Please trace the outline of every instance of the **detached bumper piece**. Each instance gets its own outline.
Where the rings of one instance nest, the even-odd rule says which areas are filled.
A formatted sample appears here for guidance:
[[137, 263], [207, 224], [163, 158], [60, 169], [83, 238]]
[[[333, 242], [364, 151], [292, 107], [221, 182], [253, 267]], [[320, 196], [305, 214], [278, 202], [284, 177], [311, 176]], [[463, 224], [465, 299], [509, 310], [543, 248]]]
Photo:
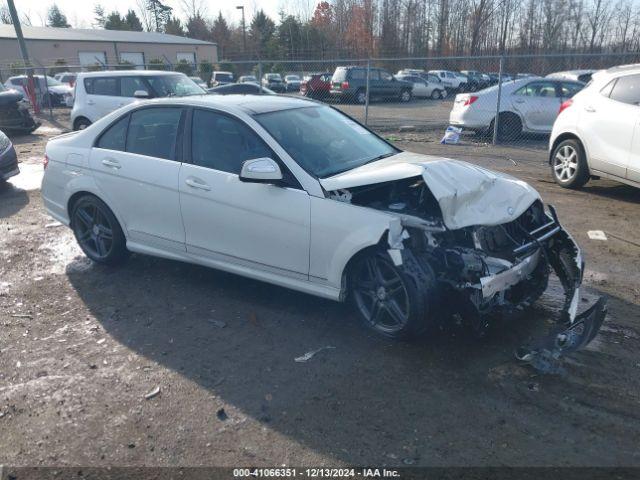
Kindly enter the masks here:
[[535, 242], [543, 245], [544, 252], [548, 262], [555, 272], [561, 283], [565, 293], [565, 300], [558, 324], [549, 335], [533, 342], [529, 346], [517, 348], [516, 358], [529, 363], [538, 370], [545, 373], [560, 373], [562, 369], [560, 359], [562, 355], [572, 352], [588, 345], [597, 334], [606, 316], [606, 299], [601, 297], [589, 308], [581, 314], [577, 313], [580, 296], [580, 288], [583, 276], [584, 264], [580, 249], [571, 237], [560, 225], [555, 209], [549, 205], [554, 224], [547, 227], [552, 234], [545, 237], [546, 243], [542, 244], [539, 238]]

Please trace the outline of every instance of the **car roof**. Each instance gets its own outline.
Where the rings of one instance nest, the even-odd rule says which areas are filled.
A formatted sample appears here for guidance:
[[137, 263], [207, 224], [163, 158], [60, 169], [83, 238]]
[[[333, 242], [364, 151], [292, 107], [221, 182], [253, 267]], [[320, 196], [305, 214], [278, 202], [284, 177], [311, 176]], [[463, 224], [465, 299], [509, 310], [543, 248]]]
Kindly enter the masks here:
[[110, 70], [87, 72], [81, 72], [77, 74], [85, 78], [95, 77], [110, 76], [129, 76], [133, 75], [140, 76], [173, 75], [181, 75], [180, 72], [167, 71], [159, 70], [137, 70], [134, 69], [130, 70]]
[[291, 96], [281, 95], [240, 94], [220, 95], [208, 95], [204, 94], [181, 97], [169, 97], [155, 99], [141, 102], [147, 104], [158, 104], [167, 105], [174, 104], [210, 107], [218, 107], [236, 109], [250, 115], [264, 113], [308, 107], [318, 107], [320, 104], [314, 101], [304, 99]]

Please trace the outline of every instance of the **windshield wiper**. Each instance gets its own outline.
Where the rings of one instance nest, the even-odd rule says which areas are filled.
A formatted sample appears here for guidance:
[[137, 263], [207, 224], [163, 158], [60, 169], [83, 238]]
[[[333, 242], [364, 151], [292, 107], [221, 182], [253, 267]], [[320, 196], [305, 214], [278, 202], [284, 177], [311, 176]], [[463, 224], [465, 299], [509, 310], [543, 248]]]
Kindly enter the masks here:
[[369, 164], [382, 159], [387, 158], [391, 156], [395, 155], [399, 152], [391, 152], [383, 154], [382, 154], [366, 161], [363, 165]]

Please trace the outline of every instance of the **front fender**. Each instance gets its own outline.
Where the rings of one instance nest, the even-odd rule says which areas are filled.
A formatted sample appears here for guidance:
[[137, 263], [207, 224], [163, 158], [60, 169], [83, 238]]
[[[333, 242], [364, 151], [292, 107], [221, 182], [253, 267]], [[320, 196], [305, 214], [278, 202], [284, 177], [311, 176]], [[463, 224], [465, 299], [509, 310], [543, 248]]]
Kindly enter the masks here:
[[327, 281], [332, 287], [341, 288], [343, 273], [349, 261], [356, 254], [366, 248], [377, 245], [388, 230], [399, 227], [401, 221], [392, 215], [371, 209], [325, 198], [310, 197], [311, 203], [310, 276]]

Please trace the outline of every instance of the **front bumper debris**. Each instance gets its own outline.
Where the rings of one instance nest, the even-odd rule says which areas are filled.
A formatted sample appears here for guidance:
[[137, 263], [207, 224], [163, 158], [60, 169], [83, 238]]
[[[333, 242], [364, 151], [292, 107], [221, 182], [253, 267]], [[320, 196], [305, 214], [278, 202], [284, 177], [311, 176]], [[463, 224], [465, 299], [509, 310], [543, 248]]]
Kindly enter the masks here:
[[580, 249], [572, 238], [561, 226], [554, 207], [548, 206], [553, 218], [552, 234], [546, 237], [547, 242], [543, 244], [536, 239], [537, 244], [543, 245], [543, 252], [548, 262], [558, 277], [564, 290], [565, 298], [557, 327], [548, 335], [516, 350], [516, 359], [530, 363], [534, 368], [547, 373], [557, 373], [562, 371], [560, 360], [561, 356], [584, 347], [590, 343], [596, 336], [606, 316], [607, 311], [605, 298], [601, 297], [590, 307], [581, 314], [577, 313], [580, 296], [580, 287], [583, 279], [584, 263]]

